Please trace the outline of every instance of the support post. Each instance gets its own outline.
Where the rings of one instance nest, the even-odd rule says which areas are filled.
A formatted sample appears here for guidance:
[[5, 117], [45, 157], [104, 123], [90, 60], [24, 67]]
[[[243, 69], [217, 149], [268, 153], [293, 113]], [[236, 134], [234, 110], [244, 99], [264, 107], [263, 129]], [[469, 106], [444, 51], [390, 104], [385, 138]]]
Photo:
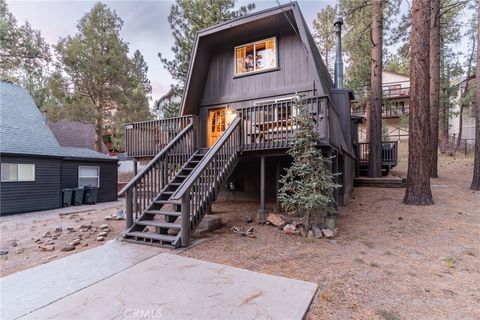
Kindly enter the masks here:
[[190, 234], [190, 190], [187, 190], [183, 196], [182, 195], [181, 208], [181, 242], [181, 246], [186, 248], [189, 244]]
[[265, 157], [263, 154], [260, 159], [260, 207], [257, 211], [257, 217], [258, 223], [262, 223], [266, 222], [266, 218], [265, 199]]
[[276, 212], [280, 212], [281, 210], [280, 202], [279, 197], [280, 181], [280, 175], [281, 165], [280, 160], [277, 161], [276, 170], [276, 204], [275, 208]]
[[133, 224], [133, 192], [132, 188], [131, 188], [127, 190], [126, 201], [126, 229], [132, 228]]

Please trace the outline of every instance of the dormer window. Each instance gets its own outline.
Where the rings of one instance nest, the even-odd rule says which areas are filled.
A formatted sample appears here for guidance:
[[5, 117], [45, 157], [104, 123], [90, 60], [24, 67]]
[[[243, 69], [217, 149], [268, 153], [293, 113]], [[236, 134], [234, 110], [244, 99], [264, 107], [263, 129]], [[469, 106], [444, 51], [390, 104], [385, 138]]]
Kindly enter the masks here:
[[235, 47], [235, 75], [239, 75], [261, 71], [276, 68], [277, 66], [277, 60], [276, 37], [267, 39]]

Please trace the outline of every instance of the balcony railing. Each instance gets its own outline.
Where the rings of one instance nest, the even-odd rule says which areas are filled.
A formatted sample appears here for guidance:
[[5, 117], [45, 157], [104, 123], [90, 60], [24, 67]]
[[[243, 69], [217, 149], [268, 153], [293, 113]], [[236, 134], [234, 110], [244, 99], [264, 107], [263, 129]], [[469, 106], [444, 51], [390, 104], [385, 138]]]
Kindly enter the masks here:
[[[296, 128], [296, 125], [292, 119], [296, 115], [297, 111], [293, 106], [293, 101], [286, 101], [282, 102], [269, 103], [240, 109], [239, 114], [242, 120], [242, 134], [243, 150], [254, 150], [265, 149], [286, 148], [290, 145]], [[327, 121], [326, 114], [328, 99], [327, 97], [311, 97], [306, 99], [309, 106], [309, 110], [312, 115], [321, 138], [327, 138]]]
[[[382, 166], [386, 166], [391, 167], [396, 166], [398, 161], [398, 141], [391, 141], [393, 142], [387, 141], [389, 142], [382, 142]], [[369, 158], [369, 143], [357, 143], [357, 157], [360, 164], [368, 164]]]
[[[382, 117], [386, 118], [391, 117], [399, 117], [405, 114], [408, 114], [409, 110], [407, 106], [399, 107], [393, 107], [389, 106], [385, 107], [386, 106], [382, 107]], [[356, 107], [352, 109], [351, 114], [354, 115], [359, 115], [363, 116], [366, 115], [367, 109], [367, 107], [363, 105]]]
[[[410, 94], [410, 87], [404, 87], [402, 88], [386, 88], [382, 89], [382, 94], [384, 99], [406, 98], [408, 98]], [[361, 98], [366, 98], [370, 92], [367, 90], [359, 92], [355, 92], [355, 97], [357, 101]]]
[[156, 155], [186, 127], [191, 123], [193, 123], [194, 116], [184, 116], [180, 117], [157, 120], [138, 122], [125, 125], [125, 148], [128, 157], [152, 157]]

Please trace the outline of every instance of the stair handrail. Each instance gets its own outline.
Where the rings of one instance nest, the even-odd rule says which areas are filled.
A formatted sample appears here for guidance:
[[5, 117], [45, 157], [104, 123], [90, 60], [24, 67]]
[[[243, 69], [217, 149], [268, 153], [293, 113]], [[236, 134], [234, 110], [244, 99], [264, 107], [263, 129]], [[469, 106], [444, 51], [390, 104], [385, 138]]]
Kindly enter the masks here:
[[197, 132], [198, 126], [198, 121], [194, 121], [188, 125], [174, 138], [128, 183], [118, 194], [122, 195], [126, 192], [126, 202], [125, 206], [126, 224], [127, 229], [133, 225], [134, 217], [138, 218], [139, 214], [148, 208], [153, 202], [158, 194], [178, 172], [186, 161], [191, 157], [197, 148], [198, 144], [198, 136]]
[[218, 193], [221, 185], [226, 181], [238, 162], [241, 149], [241, 124], [240, 117], [236, 117], [209, 151], [205, 155], [203, 159], [198, 163], [196, 167], [170, 199], [176, 201], [180, 201], [181, 209], [181, 229], [176, 241], [181, 241], [181, 246], [188, 246], [189, 241], [191, 234], [198, 225], [209, 207]]
[[[170, 199], [175, 200], [180, 200], [189, 189], [191, 185], [195, 182], [201, 174], [213, 159], [218, 150], [224, 145], [230, 136], [235, 130], [239, 125], [240, 121], [240, 117], [236, 117], [226, 130], [209, 150], [184, 182], [180, 186]], [[238, 146], [238, 152], [241, 148], [241, 145]]]
[[193, 123], [190, 123], [173, 139], [151, 160], [149, 162], [136, 176], [132, 179], [118, 192], [118, 196], [121, 196], [133, 187], [137, 182], [139, 180], [158, 162], [160, 158], [164, 157], [164, 156], [177, 142], [182, 137], [194, 126]]

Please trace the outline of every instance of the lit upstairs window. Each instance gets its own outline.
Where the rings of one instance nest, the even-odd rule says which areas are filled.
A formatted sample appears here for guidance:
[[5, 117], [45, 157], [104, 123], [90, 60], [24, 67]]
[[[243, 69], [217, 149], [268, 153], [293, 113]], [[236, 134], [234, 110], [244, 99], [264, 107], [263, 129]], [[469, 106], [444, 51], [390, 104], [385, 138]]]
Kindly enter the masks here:
[[251, 43], [235, 47], [235, 75], [240, 75], [255, 72], [276, 68], [277, 66], [277, 52], [276, 37], [271, 38]]

